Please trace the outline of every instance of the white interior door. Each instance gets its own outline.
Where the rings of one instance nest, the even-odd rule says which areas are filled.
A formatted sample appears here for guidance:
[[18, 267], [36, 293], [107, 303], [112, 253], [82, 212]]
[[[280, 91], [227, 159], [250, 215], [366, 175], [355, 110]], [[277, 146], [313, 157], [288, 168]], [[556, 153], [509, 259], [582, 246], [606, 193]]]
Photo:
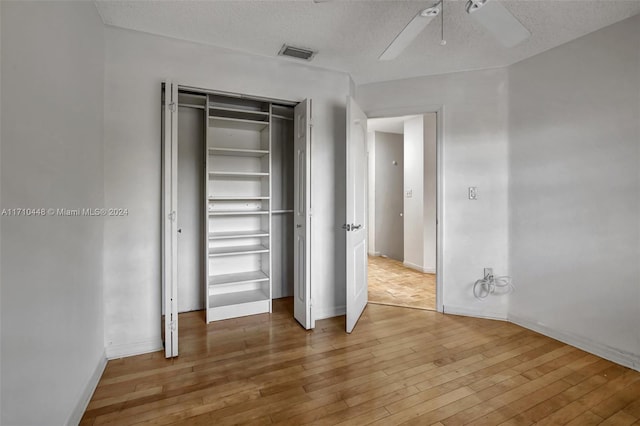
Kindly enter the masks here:
[[365, 308], [368, 300], [367, 261], [367, 231], [365, 226], [367, 217], [367, 117], [351, 97], [347, 97], [346, 174], [346, 222], [343, 226], [346, 232], [346, 333], [351, 333]]
[[178, 310], [177, 285], [178, 281], [177, 274], [177, 250], [178, 246], [177, 233], [177, 195], [178, 133], [178, 116], [177, 112], [178, 96], [177, 85], [169, 81], [164, 83], [163, 103], [162, 108], [163, 129], [162, 136], [162, 159], [163, 163], [162, 174], [163, 197], [162, 214], [163, 229], [162, 234], [162, 262], [163, 266], [162, 275], [162, 285], [164, 324], [164, 336], [165, 354], [167, 358], [178, 356]]
[[314, 328], [315, 322], [311, 313], [310, 259], [310, 242], [309, 238], [310, 224], [310, 178], [309, 174], [310, 166], [311, 116], [311, 105], [309, 100], [305, 100], [296, 106], [294, 112], [294, 203], [294, 305], [294, 318], [306, 329]]

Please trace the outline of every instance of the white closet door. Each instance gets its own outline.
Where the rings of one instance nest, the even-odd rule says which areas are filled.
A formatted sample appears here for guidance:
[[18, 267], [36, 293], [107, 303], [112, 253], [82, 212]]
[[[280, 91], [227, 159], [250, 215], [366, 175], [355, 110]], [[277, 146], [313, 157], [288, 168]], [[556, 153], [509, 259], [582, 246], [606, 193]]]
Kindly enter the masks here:
[[294, 221], [295, 225], [294, 238], [294, 318], [306, 329], [314, 328], [315, 324], [311, 311], [310, 258], [310, 178], [309, 174], [310, 168], [311, 112], [310, 100], [305, 100], [296, 106], [294, 112], [294, 150], [295, 154], [294, 165]]
[[351, 333], [365, 308], [368, 300], [367, 261], [367, 231], [365, 226], [367, 214], [367, 117], [350, 96], [347, 100], [346, 175], [346, 199], [347, 203], [346, 214], [346, 222], [343, 227], [347, 233], [346, 240], [346, 303], [346, 333]]
[[164, 92], [162, 112], [163, 116], [162, 149], [163, 173], [163, 194], [162, 217], [163, 227], [162, 236], [163, 244], [162, 259], [163, 265], [162, 282], [163, 288], [164, 336], [165, 354], [167, 358], [178, 356], [178, 314], [177, 291], [177, 249], [178, 245], [177, 236], [177, 175], [178, 147], [177, 141], [178, 123], [178, 90], [177, 85], [169, 81], [164, 83]]

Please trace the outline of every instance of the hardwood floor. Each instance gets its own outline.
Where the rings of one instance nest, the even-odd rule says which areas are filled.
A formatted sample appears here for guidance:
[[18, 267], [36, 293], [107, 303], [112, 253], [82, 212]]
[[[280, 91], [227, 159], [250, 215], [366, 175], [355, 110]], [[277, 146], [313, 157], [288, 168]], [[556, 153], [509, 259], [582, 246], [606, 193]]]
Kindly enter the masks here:
[[292, 318], [292, 299], [274, 300], [274, 313], [204, 324], [202, 311], [180, 315], [180, 358], [165, 361], [161, 352], [110, 361], [82, 420], [82, 425], [175, 424], [190, 425], [271, 424], [294, 425], [310, 423], [320, 425], [400, 424], [423, 425], [488, 425], [569, 424], [640, 425], [640, 373], [620, 366], [510, 323], [447, 315], [429, 311], [369, 304], [351, 336], [344, 332], [344, 317], [318, 321], [314, 331], [304, 331]]
[[368, 256], [368, 263], [369, 302], [372, 303], [432, 310], [436, 310], [436, 275], [423, 273], [406, 267], [399, 261], [378, 256]]

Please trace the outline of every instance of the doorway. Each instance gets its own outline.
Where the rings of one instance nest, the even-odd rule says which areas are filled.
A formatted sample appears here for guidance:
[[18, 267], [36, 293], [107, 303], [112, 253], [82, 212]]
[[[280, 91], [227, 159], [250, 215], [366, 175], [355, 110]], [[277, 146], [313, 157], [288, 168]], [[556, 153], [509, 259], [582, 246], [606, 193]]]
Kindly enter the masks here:
[[437, 142], [437, 113], [368, 119], [368, 193], [369, 197], [368, 260], [369, 302], [421, 309], [436, 310], [436, 256]]

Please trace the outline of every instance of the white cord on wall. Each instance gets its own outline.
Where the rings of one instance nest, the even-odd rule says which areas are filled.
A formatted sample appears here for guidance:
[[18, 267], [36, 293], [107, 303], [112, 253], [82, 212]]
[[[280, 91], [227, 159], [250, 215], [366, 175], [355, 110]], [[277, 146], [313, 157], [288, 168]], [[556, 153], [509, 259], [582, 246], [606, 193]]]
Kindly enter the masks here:
[[515, 288], [512, 283], [511, 277], [507, 276], [500, 276], [496, 277], [491, 274], [487, 274], [485, 277], [476, 281], [473, 287], [474, 296], [478, 299], [482, 300], [491, 294], [502, 295], [511, 293]]

